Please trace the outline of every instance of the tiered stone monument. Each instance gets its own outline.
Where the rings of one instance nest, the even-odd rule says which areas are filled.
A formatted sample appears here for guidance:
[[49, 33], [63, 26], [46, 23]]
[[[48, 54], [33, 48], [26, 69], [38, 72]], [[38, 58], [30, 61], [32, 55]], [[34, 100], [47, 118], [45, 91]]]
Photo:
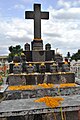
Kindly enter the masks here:
[[[41, 12], [41, 5], [39, 4], [34, 4], [34, 11], [26, 11], [25, 14], [25, 18], [28, 19], [34, 19], [34, 38], [32, 42], [31, 41], [31, 46], [32, 50], [31, 51], [27, 48], [29, 48], [28, 45], [28, 43], [26, 43], [25, 45], [26, 47], [26, 48], [24, 52], [26, 55], [27, 61], [38, 62], [39, 62], [43, 61], [41, 62], [50, 61], [53, 59], [54, 59], [54, 50], [50, 50], [51, 46], [50, 48], [48, 48], [48, 44], [46, 44], [46, 50], [43, 50], [43, 40], [41, 38], [41, 19], [49, 19], [49, 12]], [[27, 47], [26, 45], [26, 44], [27, 44]], [[29, 56], [31, 57], [28, 57]]]
[[[62, 57], [59, 55], [55, 55], [55, 51], [53, 50], [51, 50], [51, 46], [48, 42], [45, 46], [45, 50], [43, 50], [43, 41], [41, 38], [41, 19], [48, 19], [49, 17], [49, 13], [47, 12], [41, 12], [41, 5], [39, 4], [34, 4], [34, 12], [32, 11], [26, 11], [25, 13], [26, 19], [34, 19], [34, 39], [31, 43], [32, 48], [30, 51], [30, 46], [27, 42], [25, 45], [25, 52], [24, 50], [20, 57], [19, 55], [20, 61], [16, 63], [16, 56], [14, 60], [12, 65], [12, 63], [10, 63], [10, 73], [7, 80], [9, 87], [13, 87], [16, 88], [17, 86], [17, 90], [12, 89], [12, 90], [8, 88], [5, 92], [5, 101], [1, 102], [0, 105], [0, 118], [7, 118], [7, 120], [46, 120], [55, 119], [53, 116], [53, 110], [56, 114], [56, 118], [57, 120], [61, 120], [60, 110], [60, 106], [53, 109], [46, 106], [44, 104], [34, 103], [34, 100], [40, 97], [49, 96], [58, 96], [62, 95], [64, 99], [64, 101], [61, 108], [63, 110], [62, 111], [66, 117], [64, 118], [67, 120], [80, 120], [77, 118], [80, 118], [80, 96], [77, 95], [78, 94], [80, 95], [80, 86], [76, 85], [75, 87], [61, 88], [60, 87], [60, 83], [74, 83], [75, 81], [74, 77], [74, 73], [71, 73], [69, 69], [69, 65], [68, 62], [63, 63], [61, 60], [62, 60]], [[47, 84], [50, 83], [55, 85], [51, 88], [40, 88], [35, 86], [40, 83], [45, 83]], [[23, 85], [24, 88], [26, 85], [34, 85], [32, 86], [36, 88], [34, 89], [27, 89], [19, 90], [19, 86], [16, 85], [20, 85], [20, 89]]]
[[[45, 46], [45, 50], [43, 50], [43, 41], [41, 37], [41, 19], [49, 19], [49, 12], [42, 12], [41, 9], [41, 5], [39, 4], [34, 4], [34, 11], [26, 11], [25, 14], [25, 18], [28, 19], [34, 19], [34, 38], [32, 42], [31, 43], [31, 49], [30, 51], [30, 46], [27, 42], [24, 46], [25, 50], [22, 52], [26, 55], [21, 56], [23, 55], [20, 56], [21, 60], [18, 67], [13, 64], [18, 60], [14, 60], [17, 58], [15, 56], [13, 60], [14, 61], [12, 66], [12, 64], [10, 64], [10, 73], [14, 73], [9, 75], [8, 80], [7, 80], [9, 85], [14, 85], [18, 84], [18, 85], [22, 83], [19, 81], [18, 80], [16, 84], [16, 79], [23, 81], [24, 81], [23, 84], [36, 84], [43, 83], [43, 82], [45, 78], [45, 74], [47, 74], [47, 83], [61, 83], [61, 79], [60, 81], [61, 76], [64, 76], [66, 78], [66, 82], [74, 82], [74, 73], [71, 73], [68, 68], [69, 68], [68, 65], [69, 64], [63, 65], [62, 59], [63, 61], [62, 56], [58, 55], [55, 55], [55, 50], [51, 50], [51, 44], [47, 43]], [[67, 71], [66, 72], [62, 69], [64, 65], [65, 66], [66, 66]], [[20, 67], [20, 63], [22, 66], [22, 73], [20, 68], [20, 71], [19, 69]], [[45, 71], [43, 66], [41, 66], [44, 62], [45, 69]], [[54, 64], [56, 64], [56, 70], [54, 70], [55, 68]], [[44, 75], [43, 76], [42, 71], [44, 71]], [[33, 74], [31, 74], [31, 69], [32, 71]], [[16, 73], [16, 70], [18, 74], [14, 74]], [[24, 80], [21, 79], [24, 78]], [[37, 83], [36, 81], [37, 78]], [[17, 71], [19, 70], [19, 72]], [[38, 73], [36, 74], [34, 73]], [[13, 80], [14, 78], [14, 82]], [[44, 70], [41, 70], [42, 69]], [[24, 73], [26, 74], [23, 74]]]

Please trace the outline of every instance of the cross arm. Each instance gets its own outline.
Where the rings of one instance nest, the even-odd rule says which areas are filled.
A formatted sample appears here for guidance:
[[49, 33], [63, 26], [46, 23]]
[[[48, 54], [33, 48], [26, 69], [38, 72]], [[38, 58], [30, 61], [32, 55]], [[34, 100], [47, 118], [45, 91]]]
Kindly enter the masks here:
[[25, 19], [33, 19], [34, 17], [34, 12], [32, 11], [25, 11]]
[[49, 19], [49, 12], [41, 12], [41, 19]]

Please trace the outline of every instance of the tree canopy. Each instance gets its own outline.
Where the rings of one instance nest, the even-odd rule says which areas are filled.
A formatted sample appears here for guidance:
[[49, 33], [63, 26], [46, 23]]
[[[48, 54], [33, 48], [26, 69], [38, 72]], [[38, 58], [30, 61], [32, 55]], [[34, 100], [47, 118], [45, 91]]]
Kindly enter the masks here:
[[8, 56], [8, 60], [10, 63], [13, 59], [15, 55], [20, 56], [23, 50], [20, 45], [16, 45], [14, 48], [14, 46], [10, 46], [9, 49], [10, 52]]
[[76, 52], [78, 53], [76, 53], [71, 56], [71, 60], [77, 60], [75, 61], [80, 60], [80, 49]]

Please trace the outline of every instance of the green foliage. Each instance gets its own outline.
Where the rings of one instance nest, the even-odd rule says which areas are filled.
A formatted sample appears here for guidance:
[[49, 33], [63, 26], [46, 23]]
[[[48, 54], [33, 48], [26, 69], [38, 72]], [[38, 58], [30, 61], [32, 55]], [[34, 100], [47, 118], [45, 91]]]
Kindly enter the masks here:
[[9, 49], [10, 52], [8, 56], [8, 60], [10, 63], [13, 59], [15, 55], [20, 56], [23, 50], [20, 45], [16, 45], [15, 47], [11, 46], [10, 45]]
[[77, 60], [75, 61], [80, 60], [80, 50], [79, 48], [78, 52], [72, 55], [71, 60]]

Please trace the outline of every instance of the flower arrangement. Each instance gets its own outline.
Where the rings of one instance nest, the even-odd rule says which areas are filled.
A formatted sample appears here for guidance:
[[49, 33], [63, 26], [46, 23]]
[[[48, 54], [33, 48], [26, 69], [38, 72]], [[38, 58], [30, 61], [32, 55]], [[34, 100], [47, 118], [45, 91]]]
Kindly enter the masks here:
[[43, 97], [36, 100], [33, 102], [44, 102], [46, 105], [47, 106], [51, 108], [54, 108], [61, 105], [61, 101], [63, 101], [65, 99], [61, 97], [52, 97], [46, 96], [48, 97]]
[[8, 89], [11, 90], [30, 90], [35, 89], [35, 86], [31, 85], [26, 85], [24, 86], [21, 85], [17, 86], [9, 86]]
[[60, 87], [61, 88], [72, 87], [76, 87], [78, 85], [74, 83], [66, 83], [64, 84], [60, 84], [59, 88]]
[[45, 88], [53, 88], [54, 86], [54, 84], [47, 83], [49, 84], [44, 83], [42, 84], [38, 84], [37, 86]]

